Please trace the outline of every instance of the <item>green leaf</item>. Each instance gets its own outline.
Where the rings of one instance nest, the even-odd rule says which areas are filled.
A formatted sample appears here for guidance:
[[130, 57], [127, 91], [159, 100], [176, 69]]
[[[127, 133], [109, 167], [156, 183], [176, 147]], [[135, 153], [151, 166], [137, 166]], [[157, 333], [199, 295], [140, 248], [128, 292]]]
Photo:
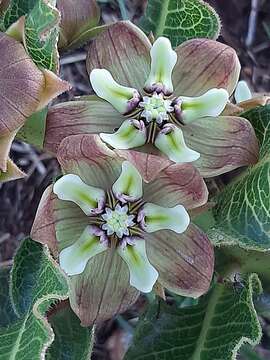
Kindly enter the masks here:
[[42, 247], [42, 245], [35, 242], [30, 239], [26, 239], [22, 243], [14, 259], [14, 265], [12, 269], [10, 291], [12, 305], [20, 319], [6, 327], [0, 328], [0, 346], [1, 360], [38, 360], [52, 342], [54, 336], [51, 328], [45, 317], [46, 313], [50, 307], [56, 300], [63, 299], [67, 297], [68, 288], [64, 274], [59, 269], [56, 264], [49, 255], [47, 250]]
[[5, 29], [6, 29], [18, 20], [21, 16], [25, 15], [30, 11], [32, 10], [35, 5], [37, 1], [38, 0], [11, 0], [9, 5], [4, 14], [3, 21]]
[[240, 115], [250, 120], [254, 128], [260, 143], [260, 161], [254, 166], [247, 169], [241, 176], [228, 186], [215, 198], [216, 205], [212, 212], [215, 219], [215, 225], [207, 232], [213, 243], [217, 245], [238, 245], [244, 248], [262, 251], [270, 250], [270, 207], [269, 209], [270, 200], [270, 105], [262, 107], [258, 107]]
[[257, 137], [259, 141], [260, 147], [260, 158], [263, 159], [265, 155], [270, 155], [270, 105], [265, 105], [267, 106], [260, 106], [245, 112], [241, 114], [241, 117], [243, 117], [249, 120], [254, 128]]
[[139, 25], [148, 35], [151, 31], [156, 38], [163, 35], [170, 39], [174, 48], [188, 39], [197, 38], [206, 38], [215, 39], [219, 36], [220, 28], [220, 21], [218, 16], [214, 10], [208, 4], [201, 0], [148, 0], [146, 12]]
[[56, 72], [58, 68], [58, 60], [57, 43], [59, 32], [60, 14], [57, 9], [44, 0], [38, 0], [33, 8], [26, 17], [25, 24], [25, 42], [28, 53], [39, 67], [48, 69]]
[[94, 328], [90, 329], [89, 328], [81, 327], [79, 320], [69, 306], [59, 310], [48, 319], [52, 327], [55, 334], [55, 339], [53, 343], [48, 350], [46, 356], [46, 360], [89, 360], [91, 355], [93, 346], [94, 338]]
[[0, 327], [6, 326], [11, 323], [15, 321], [17, 319], [17, 315], [16, 315], [12, 306], [12, 304], [9, 297], [9, 285], [10, 271], [10, 267], [3, 267], [5, 268], [1, 268], [0, 273]]
[[23, 126], [16, 135], [18, 139], [31, 144], [38, 147], [38, 148], [42, 148], [43, 146], [45, 134], [46, 126], [46, 119], [48, 110], [49, 109], [45, 108], [40, 111], [35, 113], [27, 119]]
[[178, 309], [164, 303], [152, 305], [137, 327], [133, 344], [126, 355], [125, 360], [198, 360], [229, 360], [236, 359], [237, 352], [243, 343], [257, 344], [261, 337], [261, 328], [253, 304], [252, 296], [261, 292], [260, 282], [256, 274], [251, 274], [242, 286], [236, 289], [230, 284], [217, 284], [208, 295], [200, 299], [199, 304], [195, 306]]

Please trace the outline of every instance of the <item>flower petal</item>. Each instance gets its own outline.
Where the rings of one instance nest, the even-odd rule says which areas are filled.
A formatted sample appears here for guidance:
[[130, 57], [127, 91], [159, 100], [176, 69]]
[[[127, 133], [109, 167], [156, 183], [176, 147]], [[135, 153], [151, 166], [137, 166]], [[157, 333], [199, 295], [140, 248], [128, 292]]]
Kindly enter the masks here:
[[146, 203], [141, 209], [138, 216], [138, 220], [143, 230], [149, 233], [155, 232], [161, 230], [171, 230], [179, 234], [185, 231], [189, 225], [190, 219], [188, 213], [182, 205], [178, 205], [172, 208], [162, 207], [158, 205], [151, 203]]
[[142, 185], [142, 178], [139, 172], [134, 165], [127, 161], [122, 162], [122, 170], [121, 174], [112, 187], [113, 192], [116, 198], [124, 203], [129, 202], [133, 202], [141, 198], [143, 194]]
[[[229, 97], [228, 92], [223, 89], [210, 89], [204, 94], [198, 97], [179, 97], [180, 105], [180, 114], [181, 118], [185, 124], [189, 123], [202, 117], [212, 116], [214, 117], [220, 115], [224, 109], [228, 101]], [[176, 112], [177, 115], [177, 109]]]
[[200, 151], [201, 156], [194, 164], [199, 170], [203, 177], [213, 177], [227, 172], [239, 167], [254, 164], [258, 161], [258, 152], [259, 150], [257, 138], [251, 125], [246, 119], [238, 117], [221, 116], [216, 118], [207, 118], [199, 119], [195, 122], [184, 127], [184, 133], [186, 142], [188, 146], [195, 150]]
[[109, 102], [118, 111], [123, 114], [131, 112], [138, 104], [140, 100], [140, 96], [137, 90], [133, 88], [123, 86], [117, 83], [113, 78], [111, 74], [108, 70], [104, 69], [93, 69], [90, 74], [90, 81], [94, 91], [101, 98]]
[[79, 275], [71, 277], [70, 282], [70, 302], [73, 310], [81, 320], [82, 326], [87, 326], [110, 319], [115, 315], [125, 311], [137, 300], [139, 293], [135, 288], [130, 286], [129, 281], [129, 271], [126, 264], [113, 248], [108, 250], [95, 256], [88, 261], [85, 271]]
[[172, 72], [175, 65], [177, 61], [177, 56], [176, 52], [172, 49], [170, 40], [164, 37], [159, 37], [154, 43], [152, 47], [150, 52], [151, 56], [151, 70], [148, 79], [147, 79], [144, 87], [146, 91], [150, 93], [154, 92], [163, 93], [166, 95], [171, 95], [173, 91], [172, 76]]
[[56, 258], [58, 248], [56, 236], [55, 222], [54, 213], [54, 201], [59, 201], [56, 196], [52, 191], [53, 185], [49, 185], [44, 192], [39, 203], [39, 204], [31, 230], [31, 238], [36, 241], [47, 245], [50, 249]]
[[51, 152], [56, 153], [61, 141], [67, 136], [81, 134], [98, 134], [101, 132], [112, 132], [121, 125], [125, 118], [107, 102], [100, 99], [96, 96], [88, 96], [87, 100], [75, 101], [70, 101], [65, 103], [61, 103], [51, 107], [49, 110], [46, 122], [46, 129], [44, 147], [46, 150]]
[[134, 87], [141, 93], [142, 93], [145, 81], [150, 71], [150, 55], [151, 43], [144, 33], [137, 27], [130, 22], [126, 21], [122, 21], [110, 25], [93, 41], [91, 42], [86, 60], [87, 68], [89, 74], [94, 68], [104, 68], [110, 71], [114, 79], [125, 86]]
[[252, 98], [252, 95], [250, 90], [246, 82], [244, 81], [239, 81], [236, 88], [234, 95], [236, 103], [238, 103], [249, 100]]
[[57, 155], [57, 158], [64, 172], [79, 175], [84, 182], [93, 186], [104, 189], [109, 189], [121, 174], [121, 165], [123, 160], [107, 147], [97, 135], [74, 135], [66, 138], [61, 142]]
[[105, 204], [105, 194], [104, 190], [85, 184], [78, 175], [72, 174], [68, 174], [63, 176], [58, 180], [54, 183], [53, 189], [54, 193], [58, 196], [59, 199], [64, 200], [71, 201], [78, 205], [87, 216], [89, 216], [101, 213]]
[[159, 273], [159, 282], [167, 289], [177, 294], [185, 296], [198, 297], [203, 294], [208, 290], [212, 278], [214, 262], [214, 255], [212, 246], [205, 234], [198, 228], [191, 224], [188, 228], [186, 232], [180, 235], [170, 231], [162, 231], [152, 234], [145, 233], [147, 252], [150, 261]]
[[146, 133], [146, 129], [143, 121], [129, 119], [124, 121], [118, 130], [114, 134], [101, 133], [100, 136], [102, 140], [110, 145], [115, 148], [120, 149], [128, 149], [136, 147], [140, 147], [146, 143], [147, 134]]
[[130, 284], [140, 291], [146, 293], [151, 292], [154, 285], [158, 277], [158, 273], [154, 267], [150, 263], [146, 254], [145, 241], [139, 238], [135, 240], [134, 245], [127, 245], [124, 247], [118, 247], [117, 250], [119, 254], [127, 264], [130, 272]]
[[64, 249], [60, 252], [59, 257], [60, 266], [67, 274], [71, 276], [81, 274], [84, 270], [89, 260], [96, 255], [108, 249], [108, 244], [104, 240], [105, 236], [102, 230], [94, 226], [87, 226], [84, 230], [79, 239], [75, 241], [72, 245]]
[[240, 64], [235, 50], [228, 46], [213, 40], [205, 39], [192, 39], [181, 44], [176, 50], [178, 60], [173, 73], [174, 92], [178, 95], [193, 96], [197, 96], [201, 95], [212, 88], [225, 88], [231, 96], [238, 82], [240, 70]]
[[158, 134], [155, 140], [155, 146], [163, 153], [167, 155], [170, 160], [179, 163], [192, 162], [196, 160], [200, 157], [200, 154], [186, 146], [182, 131], [181, 129], [172, 124], [168, 124], [163, 127]]
[[208, 191], [206, 185], [197, 169], [192, 164], [173, 164], [160, 172], [159, 176], [154, 179], [150, 182], [144, 185], [144, 200], [148, 202], [152, 202], [158, 205], [170, 207], [174, 207], [178, 204], [182, 204], [187, 209], [192, 209], [201, 206], [207, 202], [208, 196]]
[[150, 182], [157, 177], [158, 177], [161, 171], [171, 165], [172, 163], [168, 158], [162, 157], [158, 155], [154, 155], [137, 151], [131, 150], [125, 151], [127, 150], [114, 150], [119, 156], [124, 158], [133, 164], [138, 170], [142, 177], [146, 183]]

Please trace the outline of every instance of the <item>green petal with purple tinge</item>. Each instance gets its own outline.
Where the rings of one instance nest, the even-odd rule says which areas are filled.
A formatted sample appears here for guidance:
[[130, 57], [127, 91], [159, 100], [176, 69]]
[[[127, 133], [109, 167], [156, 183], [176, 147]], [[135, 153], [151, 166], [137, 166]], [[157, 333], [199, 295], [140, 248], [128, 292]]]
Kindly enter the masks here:
[[105, 133], [101, 133], [100, 136], [102, 140], [111, 146], [117, 149], [129, 149], [137, 147], [143, 146], [146, 142], [147, 135], [145, 126], [143, 121], [128, 119], [123, 122], [120, 127], [116, 132], [111, 134]]
[[126, 263], [129, 269], [130, 273], [130, 284], [137, 289], [142, 292], [146, 293], [151, 292], [153, 287], [155, 283], [158, 278], [158, 273], [154, 267], [150, 263], [147, 256], [145, 246], [145, 241], [141, 239], [135, 239], [134, 245], [127, 245], [123, 248], [120, 246], [117, 250], [119, 254], [123, 259]]
[[106, 29], [100, 34], [89, 45], [89, 50], [87, 55], [86, 64], [89, 75], [94, 68], [103, 68], [108, 70], [116, 81], [122, 85], [135, 88], [142, 94], [145, 82], [150, 72], [150, 55], [151, 43], [143, 31], [129, 21], [119, 21], [115, 23], [107, 25]]
[[234, 116], [220, 116], [216, 118], [207, 117], [199, 119], [190, 124], [183, 126], [184, 134], [187, 145], [196, 151], [200, 151], [200, 158], [193, 163], [198, 169], [203, 177], [213, 177], [227, 172], [242, 166], [254, 164], [258, 161], [258, 154], [259, 150], [258, 143], [254, 130], [251, 125], [246, 119]]
[[193, 39], [185, 42], [176, 48], [178, 60], [173, 72], [174, 93], [178, 96], [182, 95], [187, 96], [199, 96], [213, 88], [224, 88], [231, 96], [238, 82], [241, 66], [235, 50], [228, 46], [217, 41], [206, 39]]
[[58, 180], [56, 182], [53, 187], [53, 192], [57, 195], [59, 199], [73, 202], [79, 206], [85, 214], [89, 216], [101, 213], [105, 204], [105, 194], [104, 190], [85, 184], [78, 175], [72, 174], [68, 174], [63, 176]]
[[176, 52], [172, 49], [171, 45], [170, 40], [164, 37], [159, 37], [154, 43], [152, 47], [150, 52], [151, 56], [151, 70], [148, 78], [145, 83], [145, 90], [151, 93], [155, 91], [164, 93], [165, 95], [169, 95], [173, 93], [172, 74], [173, 69], [177, 61], [177, 56]]
[[172, 292], [183, 296], [198, 297], [205, 293], [209, 288], [213, 273], [214, 261], [214, 254], [212, 245], [205, 234], [198, 228], [191, 223], [187, 230], [181, 234], [166, 230], [159, 231], [151, 234], [145, 232], [144, 237], [146, 241], [146, 248], [149, 260], [157, 270], [159, 274], [159, 283]]
[[136, 107], [140, 100], [140, 96], [137, 90], [133, 88], [123, 86], [117, 83], [113, 78], [111, 74], [108, 70], [104, 69], [94, 69], [90, 74], [90, 81], [93, 88], [96, 94], [101, 98], [107, 101], [116, 109], [122, 114], [127, 113], [131, 111]]
[[211, 89], [204, 94], [198, 97], [183, 97], [181, 95], [179, 99], [181, 103], [180, 106], [181, 116], [184, 123], [189, 123], [203, 117], [211, 117], [209, 116], [215, 117], [220, 115], [224, 109], [229, 99], [229, 95], [227, 91], [223, 89]]
[[155, 232], [161, 230], [171, 230], [179, 234], [185, 231], [189, 225], [190, 219], [188, 213], [182, 205], [177, 205], [172, 208], [168, 208], [164, 207], [151, 203], [146, 203], [141, 209], [138, 218], [143, 229], [145, 231], [149, 233]]
[[117, 199], [125, 203], [126, 201], [133, 202], [142, 198], [143, 193], [142, 182], [142, 178], [139, 172], [136, 167], [129, 162], [125, 160], [122, 164], [122, 170], [121, 174], [117, 180], [112, 187], [113, 192]]
[[186, 146], [182, 130], [174, 125], [168, 124], [163, 127], [163, 128], [158, 134], [155, 140], [155, 146], [163, 153], [168, 156], [168, 158], [174, 162], [179, 163], [192, 162], [196, 160], [200, 157], [200, 154]]
[[103, 231], [96, 227], [92, 226], [87, 226], [84, 230], [79, 239], [74, 242], [71, 246], [67, 247], [60, 252], [59, 256], [59, 260], [61, 268], [70, 276], [79, 274], [83, 272], [89, 259], [100, 253], [108, 249], [108, 244], [103, 240], [107, 238], [106, 237], [103, 232]]

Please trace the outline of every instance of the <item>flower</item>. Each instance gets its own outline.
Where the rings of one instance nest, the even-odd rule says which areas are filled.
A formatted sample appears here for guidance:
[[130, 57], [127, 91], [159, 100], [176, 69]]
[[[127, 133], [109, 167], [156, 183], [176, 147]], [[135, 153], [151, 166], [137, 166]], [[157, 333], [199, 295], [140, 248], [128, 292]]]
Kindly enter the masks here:
[[57, 156], [65, 175], [60, 178], [45, 193], [41, 201], [33, 227], [31, 235], [34, 240], [48, 244], [54, 253], [59, 255], [60, 266], [69, 276], [71, 306], [78, 315], [84, 325], [109, 318], [116, 313], [123, 311], [137, 299], [138, 291], [149, 292], [157, 281], [163, 286], [178, 294], [196, 297], [207, 291], [211, 280], [213, 268], [213, 249], [207, 238], [195, 225], [191, 224], [187, 210], [204, 204], [207, 199], [207, 189], [198, 171], [191, 164], [174, 164], [157, 156], [130, 151], [113, 152], [95, 135], [75, 135], [62, 140]]
[[202, 39], [189, 40], [173, 50], [168, 39], [163, 37], [158, 38], [152, 46], [149, 40], [141, 30], [129, 22], [120, 22], [109, 26], [91, 43], [87, 59], [87, 66], [92, 86], [97, 95], [83, 97], [78, 101], [59, 104], [49, 110], [47, 122], [47, 131], [45, 139], [45, 148], [55, 153], [61, 141], [64, 137], [74, 134], [99, 133], [104, 142], [116, 149], [129, 149], [134, 148], [146, 153], [163, 155], [177, 163], [193, 162], [204, 177], [217, 175], [241, 166], [256, 162], [258, 158], [258, 143], [252, 127], [247, 120], [237, 117], [222, 116], [222, 112], [238, 81], [240, 66], [236, 53], [232, 48], [212, 40]]
[[171, 160], [177, 163], [192, 162], [199, 158], [200, 154], [186, 146], [180, 125], [184, 125], [203, 117], [220, 115], [228, 102], [229, 94], [225, 89], [211, 89], [197, 97], [178, 96], [173, 94], [172, 73], [177, 61], [177, 54], [172, 48], [169, 39], [160, 36], [154, 43], [151, 49], [151, 66], [150, 73], [144, 84], [145, 97], [134, 88], [125, 87], [116, 83], [110, 72], [104, 69], [93, 69], [90, 74], [91, 85], [98, 96], [107, 101], [117, 110], [128, 117], [113, 134], [101, 133], [101, 139], [114, 148], [119, 149], [128, 149], [142, 146], [150, 142]]
[[49, 70], [38, 68], [32, 60], [21, 43], [8, 35], [4, 33], [0, 33], [0, 45], [1, 49], [0, 66], [1, 70], [0, 75], [0, 106], [1, 110], [0, 117], [0, 182], [2, 182], [23, 177], [25, 174], [10, 160], [9, 155], [11, 144], [18, 131], [32, 114], [44, 108], [54, 97], [70, 88], [69, 84], [62, 80]]

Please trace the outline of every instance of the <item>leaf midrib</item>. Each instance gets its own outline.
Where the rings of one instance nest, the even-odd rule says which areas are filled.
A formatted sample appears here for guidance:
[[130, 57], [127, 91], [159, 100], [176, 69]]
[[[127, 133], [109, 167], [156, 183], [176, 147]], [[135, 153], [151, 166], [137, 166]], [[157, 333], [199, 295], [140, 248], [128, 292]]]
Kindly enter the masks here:
[[207, 333], [214, 314], [215, 312], [215, 307], [218, 302], [219, 299], [223, 290], [223, 288], [218, 286], [214, 290], [206, 308], [205, 316], [203, 322], [200, 333], [199, 337], [196, 344], [196, 349], [192, 356], [189, 360], [200, 360], [201, 358], [201, 353], [204, 348], [204, 344], [206, 339]]
[[25, 316], [25, 318], [19, 331], [18, 336], [14, 344], [9, 360], [15, 360], [16, 358], [16, 356], [20, 347], [20, 343], [24, 332], [25, 331], [25, 327], [29, 314], [28, 312]]
[[161, 6], [161, 11], [159, 19], [161, 19], [160, 20], [157, 26], [155, 35], [156, 37], [156, 38], [163, 35], [163, 31], [165, 27], [166, 19], [167, 18], [169, 2], [171, 0], [163, 0], [163, 4]]

